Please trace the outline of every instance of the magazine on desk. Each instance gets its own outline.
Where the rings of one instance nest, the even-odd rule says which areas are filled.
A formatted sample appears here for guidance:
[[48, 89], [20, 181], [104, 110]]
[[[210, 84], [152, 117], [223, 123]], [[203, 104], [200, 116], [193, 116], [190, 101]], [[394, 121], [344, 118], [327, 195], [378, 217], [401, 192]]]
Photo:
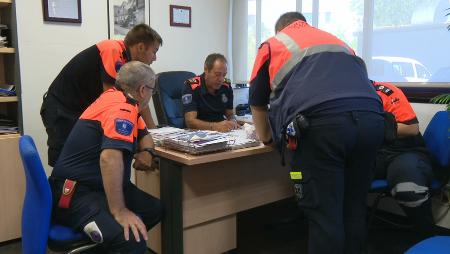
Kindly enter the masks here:
[[170, 127], [165, 127], [157, 129], [148, 129], [155, 142], [155, 145], [196, 155], [197, 154], [202, 154], [232, 149], [232, 150], [261, 145], [256, 139], [248, 138], [245, 129], [239, 129], [226, 133], [222, 133], [213, 131], [199, 130], [187, 130]]

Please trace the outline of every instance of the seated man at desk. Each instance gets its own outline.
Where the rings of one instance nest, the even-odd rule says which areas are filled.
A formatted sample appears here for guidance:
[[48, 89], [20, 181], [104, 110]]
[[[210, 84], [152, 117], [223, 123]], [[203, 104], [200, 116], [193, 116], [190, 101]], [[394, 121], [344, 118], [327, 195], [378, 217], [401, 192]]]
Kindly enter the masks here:
[[159, 222], [162, 216], [162, 206], [159, 200], [139, 189], [130, 181], [131, 165], [133, 157], [137, 160], [133, 165], [136, 169], [145, 170], [152, 170], [154, 156], [153, 141], [140, 114], [146, 108], [151, 97], [155, 84], [155, 75], [153, 71], [147, 64], [136, 61], [132, 61], [122, 66], [116, 78], [116, 86], [109, 89], [101, 94], [99, 98], [86, 109], [77, 121], [66, 142], [49, 179], [53, 196], [53, 220], [58, 223], [86, 233], [94, 242], [99, 243], [99, 251], [107, 253], [124, 253], [143, 254], [146, 250], [147, 231]]
[[392, 144], [385, 144], [378, 152], [375, 175], [375, 179], [387, 179], [391, 193], [423, 238], [429, 237], [436, 234], [437, 227], [435, 225], [432, 213], [430, 194], [430, 186], [433, 176], [431, 161], [422, 136], [419, 130], [419, 124], [414, 111], [408, 100], [401, 90], [392, 84], [384, 82], [372, 82], [375, 88], [382, 100], [384, 111], [393, 114], [397, 123], [397, 137]]
[[223, 55], [215, 53], [207, 56], [204, 66], [204, 73], [186, 81], [182, 97], [186, 126], [191, 129], [200, 129], [227, 132], [238, 127], [233, 110], [233, 91], [231, 85], [230, 80], [225, 77], [227, 73], [227, 60]]

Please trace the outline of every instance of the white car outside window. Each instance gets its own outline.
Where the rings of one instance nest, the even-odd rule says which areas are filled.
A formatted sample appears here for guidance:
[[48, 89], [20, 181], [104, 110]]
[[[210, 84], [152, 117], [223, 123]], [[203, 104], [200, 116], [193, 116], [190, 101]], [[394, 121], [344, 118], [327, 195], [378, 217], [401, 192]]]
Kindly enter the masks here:
[[383, 62], [383, 64], [388, 65], [394, 69], [401, 76], [408, 82], [427, 82], [431, 75], [427, 68], [423, 64], [418, 61], [414, 59], [402, 57], [382, 56], [377, 56], [372, 58], [375, 61], [379, 62]]

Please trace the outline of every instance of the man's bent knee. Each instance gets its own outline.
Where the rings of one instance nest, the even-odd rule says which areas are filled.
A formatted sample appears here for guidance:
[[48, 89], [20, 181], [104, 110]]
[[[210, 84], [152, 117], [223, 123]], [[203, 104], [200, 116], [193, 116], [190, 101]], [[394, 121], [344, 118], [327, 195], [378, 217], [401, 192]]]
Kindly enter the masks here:
[[391, 192], [392, 196], [396, 199], [398, 203], [407, 207], [416, 207], [420, 206], [429, 199], [429, 188], [426, 186], [422, 186], [412, 182], [402, 182], [404, 183], [399, 183], [392, 188]]

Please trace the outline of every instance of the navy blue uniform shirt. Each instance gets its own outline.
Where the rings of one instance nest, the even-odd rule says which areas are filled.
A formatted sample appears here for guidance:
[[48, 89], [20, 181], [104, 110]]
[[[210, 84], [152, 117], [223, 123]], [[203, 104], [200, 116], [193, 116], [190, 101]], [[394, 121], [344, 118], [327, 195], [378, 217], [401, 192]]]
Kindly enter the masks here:
[[197, 111], [197, 119], [210, 122], [219, 122], [224, 120], [224, 116], [227, 109], [233, 109], [233, 91], [231, 85], [227, 79], [219, 89], [214, 95], [207, 92], [204, 74], [193, 78], [186, 81], [182, 96], [182, 100], [184, 111], [184, 113], [195, 111]]
[[138, 112], [138, 106], [136, 101], [128, 97], [121, 91], [112, 88], [106, 91], [92, 104], [83, 113], [73, 128], [64, 146], [57, 162], [52, 172], [52, 177], [59, 180], [70, 179], [96, 190], [103, 188], [103, 184], [100, 166], [100, 158], [101, 152], [105, 149], [112, 149], [121, 150], [123, 154], [123, 164], [124, 168], [123, 177], [123, 187], [130, 181], [131, 167], [133, 156], [136, 150], [138, 141], [143, 137], [148, 134], [145, 124]]

